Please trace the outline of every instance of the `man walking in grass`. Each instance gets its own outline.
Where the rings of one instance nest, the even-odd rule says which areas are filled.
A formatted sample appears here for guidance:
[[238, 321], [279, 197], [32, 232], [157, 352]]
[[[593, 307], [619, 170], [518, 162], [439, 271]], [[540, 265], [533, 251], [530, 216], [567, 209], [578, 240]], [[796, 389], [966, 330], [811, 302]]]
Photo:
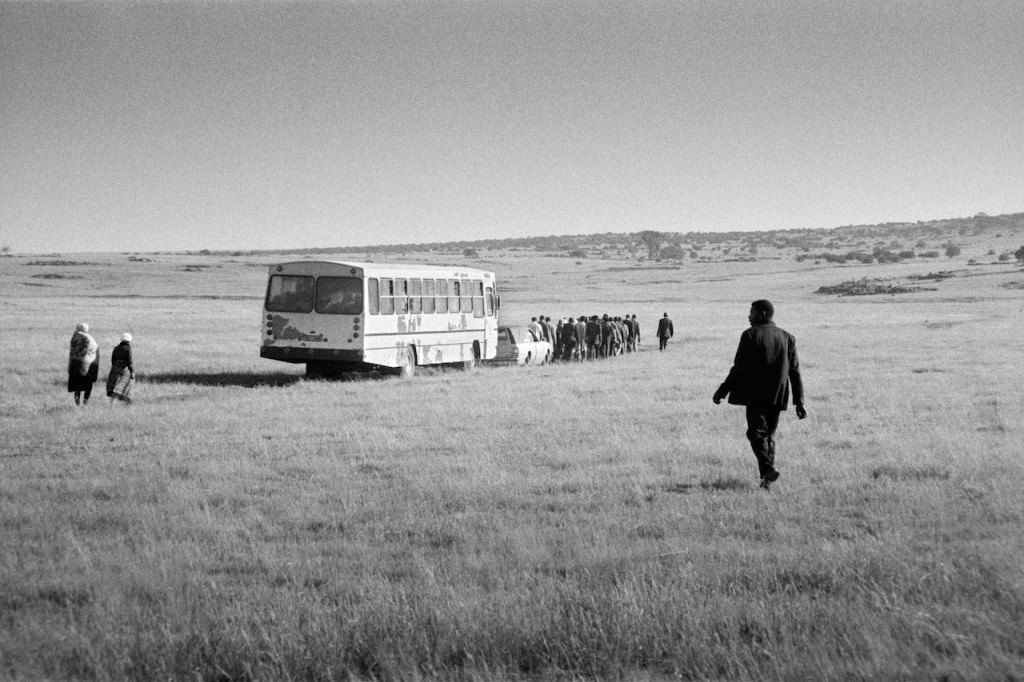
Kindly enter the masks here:
[[659, 323], [657, 333], [659, 341], [659, 350], [664, 351], [667, 346], [668, 341], [674, 334], [673, 324], [666, 311]]
[[767, 490], [780, 476], [774, 465], [775, 455], [774, 437], [780, 413], [787, 408], [791, 391], [796, 413], [800, 420], [806, 417], [803, 388], [796, 348], [795, 337], [774, 324], [772, 303], [763, 299], [752, 302], [748, 319], [751, 325], [741, 336], [733, 365], [726, 379], [712, 397], [716, 405], [728, 396], [728, 403], [746, 406], [747, 429], [746, 434], [758, 463], [761, 480], [760, 487]]

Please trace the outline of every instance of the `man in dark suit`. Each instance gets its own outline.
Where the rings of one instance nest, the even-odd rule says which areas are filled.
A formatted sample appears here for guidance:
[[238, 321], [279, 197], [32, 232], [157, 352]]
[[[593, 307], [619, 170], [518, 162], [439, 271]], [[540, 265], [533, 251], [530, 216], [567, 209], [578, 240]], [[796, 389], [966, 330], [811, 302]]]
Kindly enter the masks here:
[[791, 390], [796, 413], [800, 420], [806, 417], [802, 380], [799, 369], [795, 337], [774, 324], [772, 303], [764, 299], [753, 302], [748, 318], [751, 325], [741, 336], [733, 365], [726, 379], [713, 396], [714, 403], [719, 404], [727, 395], [729, 404], [746, 406], [747, 436], [758, 463], [762, 489], [767, 489], [780, 475], [774, 466], [775, 454], [774, 436], [780, 413], [787, 408]]
[[668, 341], [674, 334], [673, 324], [669, 317], [667, 312], [665, 312], [662, 319], [659, 322], [657, 333], [659, 341], [659, 350], [664, 351], [667, 345]]

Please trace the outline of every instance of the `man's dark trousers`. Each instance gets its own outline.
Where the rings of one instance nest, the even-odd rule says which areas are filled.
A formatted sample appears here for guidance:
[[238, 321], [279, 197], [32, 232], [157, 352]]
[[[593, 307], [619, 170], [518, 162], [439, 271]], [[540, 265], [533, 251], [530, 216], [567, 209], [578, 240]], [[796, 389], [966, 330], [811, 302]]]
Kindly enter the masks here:
[[775, 443], [773, 437], [777, 427], [781, 410], [777, 407], [764, 405], [746, 405], [747, 430], [746, 435], [757, 461], [761, 478], [774, 471]]

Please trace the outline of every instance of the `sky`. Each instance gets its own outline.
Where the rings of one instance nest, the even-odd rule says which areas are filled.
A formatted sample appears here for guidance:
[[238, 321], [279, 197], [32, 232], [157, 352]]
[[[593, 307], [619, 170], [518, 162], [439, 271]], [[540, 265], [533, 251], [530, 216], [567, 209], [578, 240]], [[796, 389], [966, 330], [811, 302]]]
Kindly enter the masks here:
[[437, 242], [566, 234], [778, 230], [1024, 212], [1024, 1], [692, 0], [673, 2], [620, 1], [128, 2], [0, 2], [0, 244], [20, 253], [275, 249]]

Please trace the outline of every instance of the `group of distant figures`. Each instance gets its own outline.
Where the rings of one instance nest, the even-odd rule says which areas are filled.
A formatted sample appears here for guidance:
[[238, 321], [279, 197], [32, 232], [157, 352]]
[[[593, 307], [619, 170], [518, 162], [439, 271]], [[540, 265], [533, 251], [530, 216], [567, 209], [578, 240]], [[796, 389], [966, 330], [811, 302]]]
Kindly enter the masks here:
[[[552, 344], [552, 359], [567, 362], [602, 359], [639, 351], [641, 337], [640, 325], [636, 314], [619, 317], [605, 314], [601, 318], [597, 315], [563, 318], [552, 324], [551, 317], [541, 316], [532, 318], [529, 328], [538, 341], [542, 340]], [[674, 334], [672, 323], [666, 312], [659, 324], [658, 334], [660, 350], [664, 350], [668, 340]]]

